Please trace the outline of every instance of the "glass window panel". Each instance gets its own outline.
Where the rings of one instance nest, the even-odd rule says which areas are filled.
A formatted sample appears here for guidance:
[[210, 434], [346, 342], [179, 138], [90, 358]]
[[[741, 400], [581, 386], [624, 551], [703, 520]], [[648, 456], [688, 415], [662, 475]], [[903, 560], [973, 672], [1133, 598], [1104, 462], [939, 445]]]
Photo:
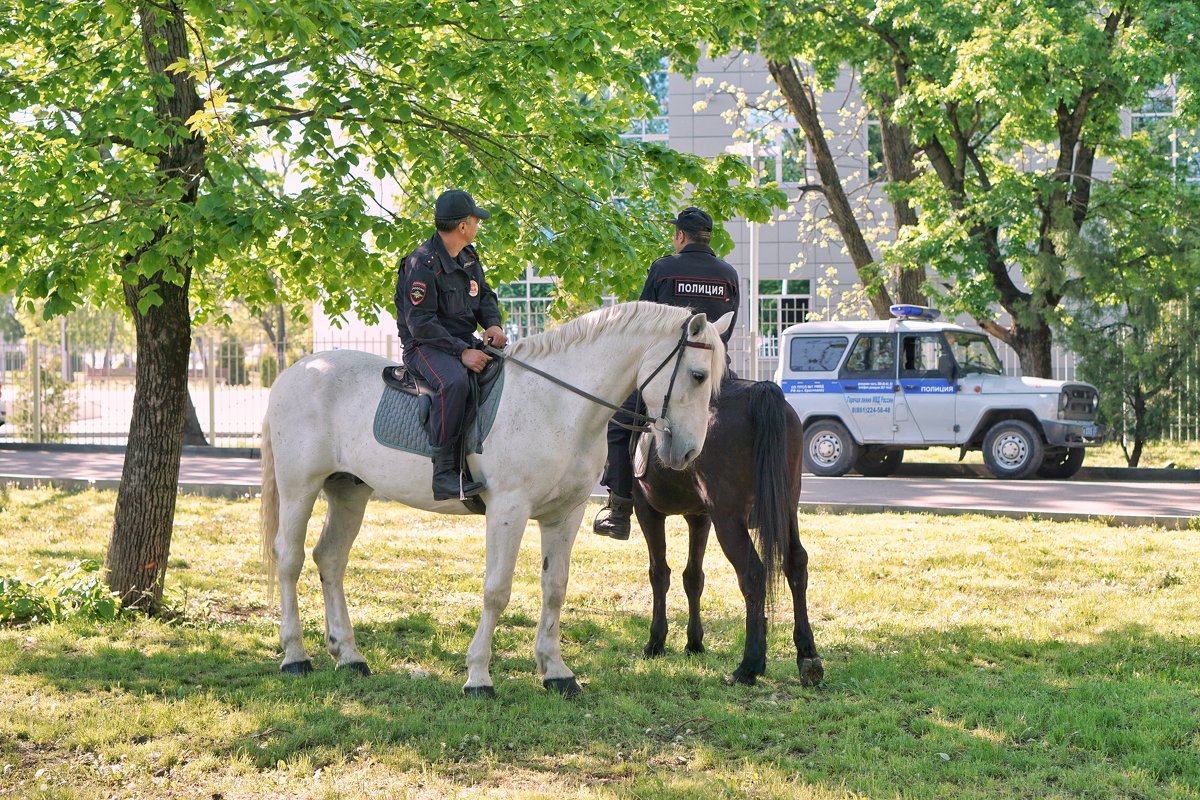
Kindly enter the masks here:
[[797, 372], [822, 371], [826, 372], [835, 370], [846, 348], [848, 341], [847, 337], [840, 336], [816, 337], [805, 336], [792, 339], [789, 356], [790, 370]]
[[887, 378], [895, 376], [895, 336], [888, 334], [867, 334], [858, 337], [841, 373], [841, 377], [866, 378]]

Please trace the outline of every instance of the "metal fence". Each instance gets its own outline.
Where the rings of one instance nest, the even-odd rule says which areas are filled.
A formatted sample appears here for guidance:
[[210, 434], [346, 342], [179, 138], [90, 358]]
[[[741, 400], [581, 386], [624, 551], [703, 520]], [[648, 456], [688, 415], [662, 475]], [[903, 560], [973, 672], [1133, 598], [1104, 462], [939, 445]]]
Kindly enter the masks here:
[[[0, 427], [0, 442], [67, 442], [121, 445], [126, 442], [134, 391], [134, 357], [129, 348], [113, 347], [111, 337], [106, 341], [58, 341], [54, 342], [0, 342], [0, 397], [7, 405], [8, 423]], [[397, 337], [373, 334], [356, 338], [340, 334], [331, 339], [293, 338], [281, 344], [269, 341], [265, 334], [235, 336], [227, 330], [195, 332], [189, 370], [189, 388], [198, 421], [210, 444], [221, 446], [257, 446], [270, 384], [281, 368], [310, 352], [333, 349], [360, 349], [399, 361], [402, 346]], [[1167, 434], [1172, 440], [1200, 441], [1200, 348], [1196, 348], [1179, 374], [1171, 394], [1172, 414]], [[549, 322], [550, 298], [527, 296], [502, 298], [510, 337], [517, 338], [544, 330]], [[757, 378], [770, 379], [777, 365], [779, 332], [794, 320], [769, 310], [762, 316], [774, 318], [778, 331], [761, 325], [753, 348], [757, 351]], [[732, 367], [743, 377], [752, 376], [750, 338], [742, 326], [729, 343]], [[1066, 380], [1076, 379], [1076, 361], [1072, 354], [1056, 347], [1053, 356], [1054, 377]], [[1010, 375], [1020, 370], [1014, 353], [998, 342], [997, 347]]]

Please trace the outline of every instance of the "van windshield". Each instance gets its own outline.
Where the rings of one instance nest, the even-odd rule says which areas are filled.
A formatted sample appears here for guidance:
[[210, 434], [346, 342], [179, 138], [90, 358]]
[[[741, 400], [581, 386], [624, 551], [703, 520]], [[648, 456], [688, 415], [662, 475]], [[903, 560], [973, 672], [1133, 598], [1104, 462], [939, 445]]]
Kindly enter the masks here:
[[987, 335], [957, 331], [945, 331], [945, 336], [950, 345], [961, 374], [977, 373], [1003, 375], [1003, 367]]

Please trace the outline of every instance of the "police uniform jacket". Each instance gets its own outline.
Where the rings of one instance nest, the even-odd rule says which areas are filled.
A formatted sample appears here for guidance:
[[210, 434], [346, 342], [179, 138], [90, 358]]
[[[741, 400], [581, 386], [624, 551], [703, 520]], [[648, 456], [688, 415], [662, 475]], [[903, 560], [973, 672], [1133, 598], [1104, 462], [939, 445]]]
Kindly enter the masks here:
[[439, 234], [435, 234], [405, 258], [399, 272], [395, 297], [398, 331], [406, 351], [417, 344], [432, 347], [458, 357], [466, 349], [474, 346], [474, 333], [478, 327], [500, 326], [502, 322], [496, 293], [487, 285], [479, 259], [473, 246], [468, 245], [455, 257], [450, 257]]
[[688, 307], [697, 312], [704, 312], [712, 323], [731, 310], [734, 314], [733, 322], [721, 338], [727, 344], [735, 328], [740, 301], [739, 280], [736, 270], [728, 263], [718, 258], [709, 246], [696, 243], [687, 243], [679, 253], [658, 259], [651, 265], [640, 299], [681, 307]]

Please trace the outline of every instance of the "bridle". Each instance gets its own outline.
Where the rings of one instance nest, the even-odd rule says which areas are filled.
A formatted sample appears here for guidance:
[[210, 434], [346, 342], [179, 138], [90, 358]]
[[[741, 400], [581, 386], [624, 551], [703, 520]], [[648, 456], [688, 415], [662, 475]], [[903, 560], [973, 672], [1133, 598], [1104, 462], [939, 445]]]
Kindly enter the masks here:
[[643, 382], [637, 388], [637, 393], [641, 395], [645, 388], [664, 368], [674, 358], [675, 362], [659, 418], [623, 408], [577, 387], [489, 345], [484, 346], [484, 351], [495, 358], [515, 364], [593, 402], [633, 418], [633, 424], [622, 422], [614, 417], [613, 423], [628, 430], [636, 432], [649, 432], [655, 427], [669, 434], [670, 428], [667, 411], [685, 348], [714, 349], [710, 344], [688, 340], [688, 330], [692, 320], [699, 315], [693, 315], [683, 324], [680, 338], [673, 349]]

